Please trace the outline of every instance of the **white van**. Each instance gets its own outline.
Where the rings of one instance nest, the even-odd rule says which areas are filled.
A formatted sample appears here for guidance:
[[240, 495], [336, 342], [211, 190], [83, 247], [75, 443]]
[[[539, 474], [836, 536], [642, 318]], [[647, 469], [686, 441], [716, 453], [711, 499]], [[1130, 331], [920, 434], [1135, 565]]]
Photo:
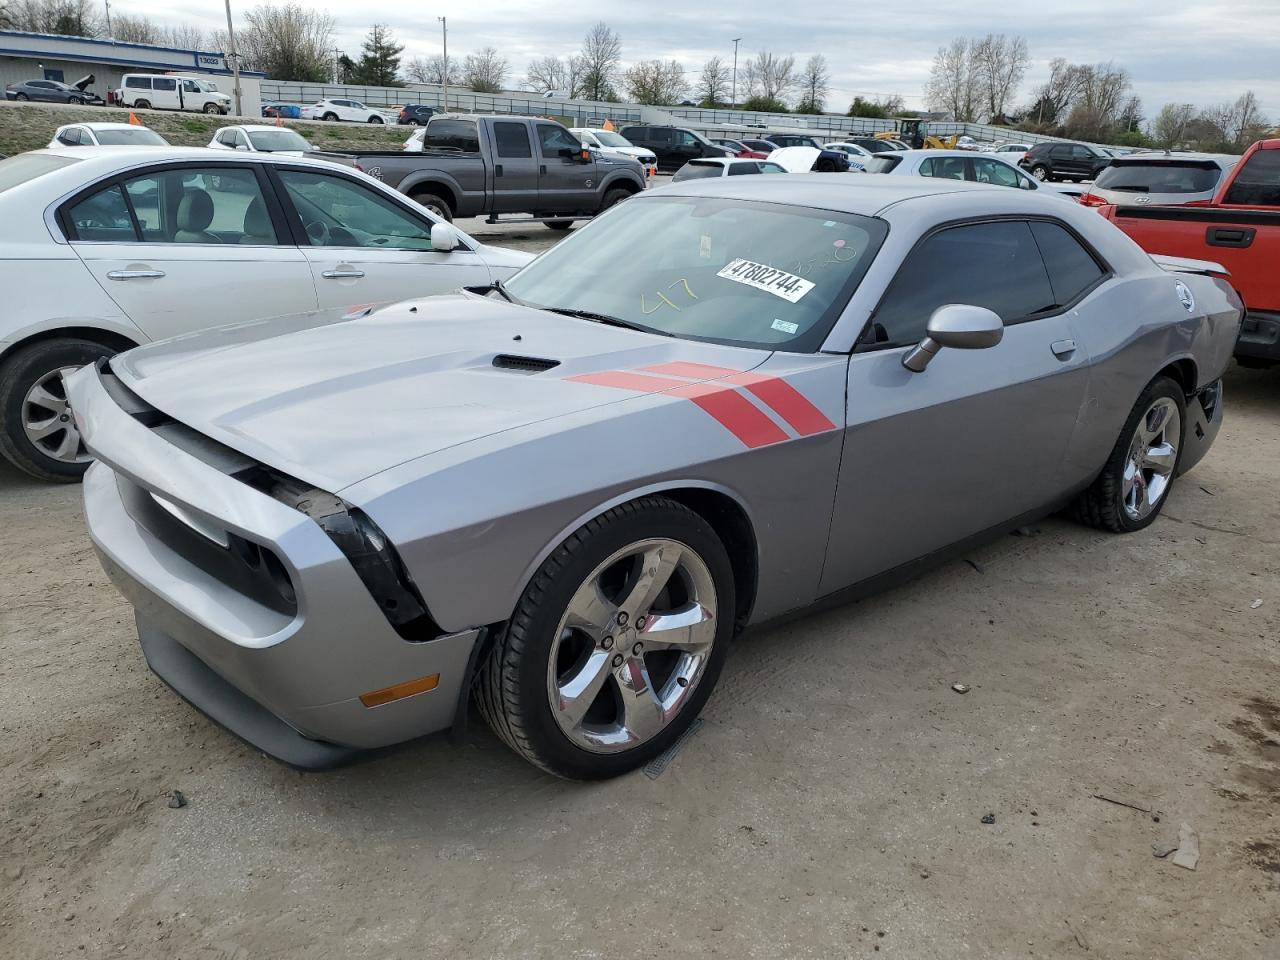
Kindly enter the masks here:
[[216, 86], [206, 78], [175, 75], [125, 74], [117, 94], [117, 102], [126, 108], [153, 109], [171, 109], [216, 114], [228, 114], [231, 108], [231, 97], [218, 91]]

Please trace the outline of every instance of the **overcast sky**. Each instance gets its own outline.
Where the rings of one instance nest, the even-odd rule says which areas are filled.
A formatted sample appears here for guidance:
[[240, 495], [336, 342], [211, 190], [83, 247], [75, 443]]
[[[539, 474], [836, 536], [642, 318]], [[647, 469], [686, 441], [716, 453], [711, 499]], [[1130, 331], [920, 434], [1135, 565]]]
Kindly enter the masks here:
[[[823, 2], [786, 3], [775, 0], [700, 0], [666, 3], [641, 0], [604, 0], [556, 8], [534, 0], [366, 0], [358, 4], [333, 4], [336, 45], [355, 57], [371, 22], [386, 22], [405, 47], [404, 59], [440, 53], [439, 15], [448, 16], [450, 57], [493, 44], [513, 66], [507, 84], [518, 87], [530, 59], [546, 54], [568, 55], [579, 48], [583, 34], [596, 19], [606, 20], [622, 37], [624, 61], [674, 57], [687, 67], [691, 81], [707, 58], [719, 54], [731, 60], [734, 37], [741, 37], [740, 62], [760, 48], [796, 56], [798, 65], [814, 52], [827, 55], [834, 86], [826, 108], [845, 110], [852, 95], [901, 94], [909, 107], [922, 107], [922, 91], [936, 48], [956, 36], [1001, 32], [1026, 36], [1033, 61], [1017, 100], [1026, 103], [1055, 55], [1086, 63], [1113, 60], [1129, 70], [1148, 117], [1170, 100], [1206, 106], [1234, 98], [1247, 89], [1255, 90], [1269, 119], [1280, 119], [1280, 0], [1235, 0], [1229, 6], [1202, 0], [1074, 0], [1054, 12], [1038, 12], [1027, 2], [984, 4], [989, 14], [959, 0], [916, 0], [909, 4]], [[223, 3], [213, 0], [117, 2], [118, 12], [145, 13], [159, 21], [196, 23], [214, 29], [225, 26]], [[233, 12], [254, 4], [233, 0]]]

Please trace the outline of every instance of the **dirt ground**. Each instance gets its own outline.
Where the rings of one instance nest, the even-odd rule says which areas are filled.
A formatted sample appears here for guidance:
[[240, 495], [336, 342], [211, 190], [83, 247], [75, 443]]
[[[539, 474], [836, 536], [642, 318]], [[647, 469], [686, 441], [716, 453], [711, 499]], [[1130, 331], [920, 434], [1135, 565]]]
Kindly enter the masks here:
[[[261, 958], [603, 958], [697, 956], [736, 958], [954, 957], [1263, 958], [1280, 956], [1280, 586], [1280, 374], [1232, 370], [1227, 386], [1228, 420], [1210, 457], [1176, 485], [1164, 516], [1143, 534], [1111, 537], [1053, 518], [869, 601], [750, 634], [739, 642], [699, 731], [656, 781], [639, 772], [598, 786], [561, 782], [533, 770], [477, 725], [460, 746], [432, 739], [336, 773], [301, 775], [259, 755], [182, 703], [144, 668], [127, 606], [104, 579], [85, 537], [78, 487], [45, 487], [0, 470], [0, 812], [0, 957]], [[1202, 856], [1194, 873], [1153, 856], [1152, 844], [1175, 843], [1182, 822], [1198, 832]], [[1094, 798], [1096, 793], [1151, 809], [1148, 813]], [[184, 792], [187, 806], [170, 808], [172, 790]]]

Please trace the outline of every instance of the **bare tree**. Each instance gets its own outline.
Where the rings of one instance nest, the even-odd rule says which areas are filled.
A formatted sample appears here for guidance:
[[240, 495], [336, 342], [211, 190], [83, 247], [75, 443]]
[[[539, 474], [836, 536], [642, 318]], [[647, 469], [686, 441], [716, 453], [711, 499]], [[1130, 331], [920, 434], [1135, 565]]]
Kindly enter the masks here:
[[1078, 97], [1088, 69], [1068, 62], [1065, 58], [1059, 57], [1050, 60], [1050, 78], [1038, 89], [1035, 101], [1028, 112], [1028, 120], [1034, 119], [1036, 124], [1054, 124], [1063, 119]]
[[1232, 144], [1237, 150], [1242, 151], [1253, 142], [1263, 137], [1269, 124], [1266, 119], [1262, 116], [1256, 95], [1253, 90], [1248, 90], [1235, 101], [1234, 110], [1236, 123], [1234, 129], [1230, 131]]
[[474, 54], [466, 55], [463, 68], [463, 83], [475, 92], [488, 93], [501, 92], [509, 67], [507, 60], [500, 55], [495, 47], [487, 46]]
[[977, 80], [982, 89], [986, 116], [993, 122], [998, 122], [1006, 116], [1006, 108], [1015, 96], [1017, 88], [1025, 74], [1029, 59], [1026, 39], [1020, 36], [1008, 37], [1003, 34], [988, 34], [984, 39], [970, 42], [970, 54]]
[[167, 27], [163, 30], [161, 42], [181, 49], [198, 50], [204, 47], [208, 39], [201, 28], [188, 24]]
[[977, 119], [983, 92], [973, 53], [975, 47], [967, 38], [954, 38], [949, 45], [939, 48], [934, 60], [925, 93], [930, 109], [948, 112], [957, 122], [972, 122]]
[[1096, 141], [1106, 139], [1119, 125], [1124, 107], [1130, 96], [1131, 84], [1127, 70], [1110, 62], [1081, 67], [1081, 81], [1078, 95], [1067, 121], [1067, 132], [1072, 136]]
[[427, 58], [418, 57], [409, 62], [405, 69], [405, 75], [409, 82], [424, 84], [442, 85], [446, 83], [454, 84], [458, 82], [458, 63], [451, 58], [447, 61], [442, 55], [434, 55]]
[[1181, 104], [1169, 103], [1162, 108], [1152, 124], [1152, 135], [1166, 149], [1176, 148], [1182, 144], [1187, 130], [1196, 114], [1194, 105], [1187, 103]]
[[11, 28], [15, 24], [12, 16], [10, 4], [5, 0], [0, 0], [0, 28]]
[[825, 100], [830, 88], [830, 72], [825, 56], [816, 53], [808, 59], [801, 74], [799, 84], [802, 94], [796, 112], [817, 114], [823, 112]]
[[783, 101], [796, 85], [794, 56], [781, 57], [766, 51], [759, 51], [748, 64], [748, 68], [744, 76], [748, 78], [747, 89], [754, 94], [758, 94], [768, 100]]
[[139, 15], [117, 14], [112, 20], [111, 38], [125, 43], [159, 44], [163, 41], [163, 31], [156, 24], [144, 16]]
[[731, 92], [731, 71], [718, 55], [707, 61], [700, 74], [696, 86], [696, 95], [702, 104], [711, 108], [727, 105]]
[[591, 100], [603, 100], [614, 95], [619, 75], [621, 60], [621, 38], [605, 22], [599, 21], [588, 31], [580, 54], [582, 81], [582, 94]]
[[10, 4], [8, 16], [16, 29], [24, 31], [72, 36], [95, 37], [101, 32], [101, 24], [96, 3], [92, 0], [16, 0]]
[[536, 92], [543, 93], [554, 91], [567, 91], [568, 81], [568, 65], [558, 57], [548, 55], [532, 60], [526, 74], [525, 83]]
[[626, 71], [623, 79], [630, 98], [640, 103], [654, 105], [668, 105], [678, 102], [684, 95], [687, 88], [683, 69], [678, 61], [653, 59], [635, 64]]
[[[329, 14], [304, 7], [294, 2], [280, 6], [261, 4], [244, 14], [249, 27], [236, 30], [236, 44], [243, 67], [264, 71], [271, 79], [324, 82], [331, 76], [334, 20]], [[225, 34], [215, 34], [215, 41], [223, 51], [228, 49]]]

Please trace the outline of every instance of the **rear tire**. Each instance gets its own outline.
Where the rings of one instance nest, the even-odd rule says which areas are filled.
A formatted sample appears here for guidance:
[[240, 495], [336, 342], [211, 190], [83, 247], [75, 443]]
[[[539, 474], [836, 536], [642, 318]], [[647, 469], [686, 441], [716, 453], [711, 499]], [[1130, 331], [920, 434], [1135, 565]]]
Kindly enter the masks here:
[[835, 172], [835, 166], [834, 162], [828, 159], [822, 158], [814, 165], [813, 170], [815, 172]]
[[70, 97], [68, 100], [68, 104], [71, 105], [83, 106], [85, 103], [84, 99], [79, 97]]
[[[15, 466], [33, 478], [51, 482], [78, 482], [91, 462], [83, 449], [60, 386], [53, 378], [59, 371], [83, 366], [116, 352], [100, 344], [80, 339], [60, 339], [38, 342], [19, 349], [0, 366], [0, 453]], [[60, 457], [56, 453], [65, 440], [69, 453]], [[42, 436], [34, 437], [44, 425], [53, 428]]]
[[410, 198], [447, 222], [453, 222], [453, 213], [451, 208], [445, 200], [437, 195], [429, 192], [424, 191], [410, 194]]
[[337, 121], [338, 117], [335, 113], [329, 112], [324, 114], [321, 118], [324, 121]]
[[1090, 487], [1081, 493], [1070, 509], [1073, 517], [1080, 522], [1104, 530], [1120, 533], [1135, 532], [1152, 524], [1161, 511], [1176, 477], [1186, 422], [1186, 402], [1181, 386], [1164, 376], [1155, 379], [1145, 388], [1130, 414], [1102, 471]]
[[133, 104], [133, 109], [150, 109], [151, 106], [148, 100], [140, 99]]
[[573, 221], [569, 220], [558, 220], [556, 221], [547, 221], [543, 224], [549, 229], [557, 231], [567, 231], [573, 226]]
[[15, 96], [15, 101], [21, 102], [24, 101], [28, 101], [29, 99], [28, 95], [21, 93], [17, 93]]
[[[662, 754], [687, 729], [709, 697], [728, 654], [734, 619], [734, 582], [729, 558], [721, 541], [702, 517], [673, 500], [654, 496], [624, 504], [583, 525], [552, 554], [533, 577], [475, 680], [476, 703], [489, 726], [518, 754], [548, 772], [571, 779], [603, 779], [627, 772]], [[660, 616], [698, 614], [684, 632], [657, 626]], [[594, 595], [602, 600], [578, 606], [576, 599]]]

